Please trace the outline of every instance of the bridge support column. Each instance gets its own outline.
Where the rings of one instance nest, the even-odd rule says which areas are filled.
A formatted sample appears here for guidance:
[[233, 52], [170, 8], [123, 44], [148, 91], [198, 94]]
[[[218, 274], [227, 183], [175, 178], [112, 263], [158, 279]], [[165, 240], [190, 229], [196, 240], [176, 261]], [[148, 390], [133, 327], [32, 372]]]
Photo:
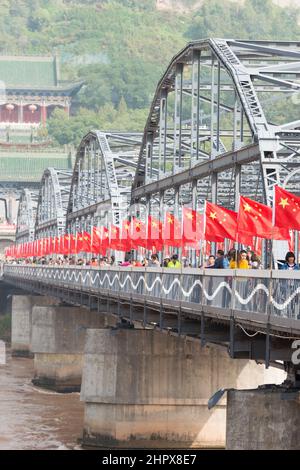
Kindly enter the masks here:
[[227, 430], [226, 449], [257, 450], [300, 450], [300, 390], [289, 390], [282, 387], [273, 386], [269, 388], [261, 388], [254, 390], [233, 390], [228, 392]]
[[11, 338], [11, 348], [13, 356], [26, 357], [34, 357], [31, 351], [32, 335], [32, 310], [34, 306], [39, 305], [41, 306], [57, 304], [57, 300], [46, 296], [24, 295], [12, 295], [12, 315]]
[[83, 352], [84, 348], [85, 338], [87, 328], [100, 328], [105, 326], [105, 316], [81, 307], [61, 306], [37, 307], [33, 307], [32, 318], [32, 350], [34, 353], [34, 365], [35, 375], [32, 382], [36, 385], [60, 392], [67, 392], [80, 391], [82, 371]]
[[133, 448], [178, 448], [182, 447], [215, 448], [225, 446], [226, 413], [226, 400], [222, 399], [216, 407], [210, 411], [207, 406], [208, 400], [214, 392], [223, 387], [253, 387], [264, 382], [264, 368], [251, 361], [239, 360], [232, 361], [225, 352], [212, 348], [201, 349], [199, 343], [187, 341], [151, 330], [118, 329], [112, 330], [87, 330], [81, 398], [85, 403], [85, 412], [83, 436], [83, 444], [108, 447]]

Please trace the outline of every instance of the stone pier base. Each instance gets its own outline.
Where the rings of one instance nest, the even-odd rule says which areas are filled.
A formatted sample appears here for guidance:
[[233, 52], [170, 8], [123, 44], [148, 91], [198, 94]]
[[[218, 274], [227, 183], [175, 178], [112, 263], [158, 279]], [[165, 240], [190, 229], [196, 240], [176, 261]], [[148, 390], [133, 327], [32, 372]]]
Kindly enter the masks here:
[[48, 307], [34, 307], [32, 314], [32, 350], [34, 353], [34, 365], [35, 375], [32, 382], [36, 385], [64, 393], [69, 392], [80, 391], [82, 374], [83, 353], [86, 333], [87, 328], [99, 328], [105, 325], [105, 316], [80, 307], [58, 306], [50, 306]]
[[281, 387], [273, 387], [269, 389], [243, 390], [233, 390], [228, 392], [227, 405], [227, 427], [226, 448], [234, 450], [300, 450], [300, 390], [297, 391], [287, 390]]
[[13, 295], [12, 300], [12, 318], [11, 341], [11, 351], [13, 356], [26, 357], [34, 357], [31, 349], [32, 337], [32, 308], [37, 305], [43, 306], [48, 305], [53, 305], [59, 302], [55, 299], [45, 296], [31, 295]]
[[34, 367], [35, 375], [31, 382], [37, 386], [64, 393], [76, 392], [80, 391], [82, 371], [82, 354], [59, 354], [35, 353], [34, 358]]
[[83, 444], [89, 446], [116, 448], [225, 448], [226, 416], [226, 398], [222, 399], [212, 410], [208, 410], [207, 404], [210, 397], [220, 388], [235, 387], [254, 387], [264, 382], [264, 368], [251, 361], [239, 360], [231, 360], [225, 352], [212, 348], [201, 349], [199, 344], [151, 330], [118, 329], [114, 330], [87, 330], [81, 398], [85, 403], [85, 412], [83, 436]]

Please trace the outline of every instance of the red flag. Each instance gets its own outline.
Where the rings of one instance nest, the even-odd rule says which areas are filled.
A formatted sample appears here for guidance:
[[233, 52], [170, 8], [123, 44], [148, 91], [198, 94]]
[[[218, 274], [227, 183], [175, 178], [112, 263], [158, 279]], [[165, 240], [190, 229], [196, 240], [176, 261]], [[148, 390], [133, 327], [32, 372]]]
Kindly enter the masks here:
[[91, 249], [92, 253], [100, 253], [101, 245], [101, 234], [100, 227], [92, 227], [91, 234]]
[[130, 224], [128, 221], [123, 221], [121, 230], [119, 227], [112, 225], [110, 227], [110, 248], [119, 251], [129, 251], [131, 246], [129, 234]]
[[217, 242], [216, 245], [216, 250], [223, 250], [224, 252], [225, 248], [225, 243], [224, 241], [222, 242]]
[[167, 212], [165, 217], [165, 221], [163, 226], [162, 237], [165, 245], [173, 246], [177, 246], [178, 247], [182, 245], [181, 225], [178, 219], [172, 214], [168, 212]]
[[45, 238], [44, 240], [43, 247], [43, 251], [45, 256], [49, 254], [49, 247], [48, 238]]
[[76, 236], [72, 234], [69, 234], [64, 236], [64, 246], [67, 253], [68, 254], [77, 254], [76, 237]]
[[92, 228], [91, 241], [91, 252], [94, 253], [100, 254], [104, 256], [109, 246], [109, 231], [106, 227], [102, 226], [100, 227], [94, 227]]
[[197, 247], [199, 241], [204, 239], [204, 219], [203, 215], [192, 209], [184, 207], [183, 210], [183, 234], [182, 239], [184, 244], [189, 246], [193, 246]]
[[86, 232], [80, 232], [82, 233], [77, 233], [77, 238], [76, 236], [77, 242], [76, 249], [77, 253], [84, 252], [90, 252], [91, 247], [90, 240], [90, 234], [89, 234]]
[[256, 237], [254, 243], [254, 252], [259, 256], [263, 255], [262, 254], [262, 238], [258, 237]]
[[212, 250], [211, 241], [207, 240], [205, 242], [205, 254], [208, 256], [213, 253], [210, 251]]
[[57, 235], [55, 238], [54, 236], [54, 252], [55, 254], [59, 254], [60, 253], [59, 238]]
[[226, 238], [234, 240], [236, 239], [237, 223], [237, 213], [231, 210], [222, 207], [212, 203], [206, 201], [205, 212], [205, 239], [216, 242], [222, 242]]
[[131, 248], [136, 248], [136, 243], [132, 243], [131, 237], [130, 235], [131, 229], [131, 225], [130, 221], [126, 220], [125, 219], [122, 223], [121, 230], [120, 229], [119, 248], [117, 248], [121, 251], [130, 251]]
[[104, 255], [105, 255], [109, 247], [109, 231], [107, 227], [103, 226], [101, 226], [101, 254]]
[[157, 219], [151, 216], [148, 216], [147, 238], [147, 247], [148, 249], [153, 251], [154, 252], [161, 251], [163, 247], [162, 232], [163, 228], [163, 224]]
[[43, 241], [42, 239], [38, 239], [37, 254], [37, 256], [43, 256]]
[[147, 246], [147, 229], [145, 224], [140, 220], [134, 217], [133, 217], [130, 223], [130, 238], [132, 247], [136, 248], [136, 246], [140, 246], [146, 248]]
[[50, 237], [50, 239], [48, 243], [48, 248], [47, 246], [48, 254], [50, 254], [51, 255], [55, 253], [56, 244], [55, 237]]
[[63, 238], [62, 236], [58, 236], [57, 239], [56, 243], [57, 247], [57, 253], [59, 254], [63, 254], [64, 250], [64, 246], [62, 242], [62, 238]]
[[110, 227], [110, 248], [114, 250], [119, 250], [120, 240], [120, 231], [119, 227], [116, 226], [111, 224]]
[[237, 241], [243, 245], [248, 246], [250, 246], [252, 249], [254, 245], [254, 237], [245, 233], [239, 233], [238, 232], [236, 241]]
[[91, 251], [91, 234], [85, 231], [82, 233], [83, 237], [83, 246], [84, 250], [83, 251], [87, 252], [85, 253], [90, 253]]
[[238, 218], [238, 230], [239, 234], [258, 236], [266, 239], [285, 240], [289, 240], [289, 233], [287, 228], [272, 227], [272, 209], [265, 205], [257, 202], [245, 197], [240, 196], [240, 204]]
[[300, 198], [280, 187], [276, 185], [275, 190], [275, 225], [279, 227], [283, 227], [289, 229], [300, 230]]
[[69, 240], [67, 237], [67, 235], [61, 235], [59, 238], [59, 249], [60, 254], [67, 255], [69, 252]]

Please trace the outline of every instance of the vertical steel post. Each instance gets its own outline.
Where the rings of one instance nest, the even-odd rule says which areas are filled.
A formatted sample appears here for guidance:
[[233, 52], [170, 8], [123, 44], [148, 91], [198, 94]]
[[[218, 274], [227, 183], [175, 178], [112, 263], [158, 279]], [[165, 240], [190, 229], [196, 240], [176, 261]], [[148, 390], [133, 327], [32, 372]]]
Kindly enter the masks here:
[[146, 184], [150, 180], [151, 180], [153, 172], [153, 133], [148, 132], [147, 134], [146, 149], [146, 157], [145, 174], [145, 178]]
[[[197, 180], [192, 180], [192, 209], [196, 211], [197, 209]], [[193, 267], [197, 267], [197, 258], [196, 249], [193, 249], [192, 252], [192, 265]], [[199, 248], [200, 250], [200, 245]]]
[[[180, 189], [177, 185], [174, 189], [174, 216], [175, 216], [178, 221], [179, 219], [179, 212], [180, 194]], [[176, 250], [179, 256], [181, 255], [181, 249], [178, 249]]]
[[[162, 191], [160, 191], [159, 196], [159, 221], [163, 223], [164, 223], [164, 192]], [[163, 245], [162, 254], [162, 262], [164, 258], [164, 247]]]
[[299, 259], [299, 231], [295, 230], [294, 232], [294, 236], [295, 254], [295, 261], [298, 265]]
[[210, 131], [211, 151], [211, 158], [214, 158], [215, 154], [214, 147], [214, 135], [215, 107], [215, 78], [214, 67], [215, 59], [213, 55], [212, 54], [211, 63], [211, 113], [210, 124], [211, 128]]
[[242, 105], [240, 108], [240, 136], [241, 146], [243, 146], [244, 136], [244, 115]]
[[159, 157], [158, 176], [159, 180], [161, 172], [165, 173], [166, 169], [166, 144], [167, 122], [167, 91], [165, 88], [161, 91], [160, 104], [160, 113], [159, 136]]
[[237, 150], [239, 146], [238, 143], [238, 117], [239, 113], [238, 106], [238, 98], [236, 92], [235, 95], [234, 109], [233, 118], [233, 137], [232, 150]]
[[[212, 202], [213, 204], [217, 204], [217, 199], [218, 191], [217, 193], [218, 187], [217, 189], [218, 177], [218, 173], [214, 172], [213, 172], [211, 176], [211, 184], [212, 198]], [[212, 250], [212, 254], [216, 255], [216, 243], [214, 242], [212, 242], [211, 246]]]
[[200, 54], [201, 54], [199, 50], [193, 50], [192, 67], [192, 81], [191, 98], [192, 96], [191, 105], [191, 149], [190, 147], [191, 161], [195, 154], [197, 160], [199, 156], [199, 122], [200, 118], [199, 114], [200, 110], [200, 102], [199, 98], [200, 86]]
[[179, 168], [181, 165], [181, 158], [182, 136], [182, 106], [183, 84], [183, 64], [181, 63], [176, 64], [175, 89], [174, 115], [174, 144], [173, 167], [173, 173], [175, 172], [176, 164], [176, 157], [178, 152], [178, 162]]
[[[234, 209], [237, 213], [239, 210], [240, 190], [241, 182], [241, 165], [237, 164], [236, 164], [234, 168], [235, 184], [235, 194]], [[239, 243], [235, 241], [234, 246], [236, 253], [239, 248]], [[236, 259], [237, 261], [237, 256]]]
[[216, 145], [217, 154], [221, 153], [220, 152], [220, 75], [221, 71], [220, 66], [220, 61], [218, 61], [217, 72], [217, 115], [216, 132], [216, 136], [217, 140]]
[[234, 209], [237, 213], [239, 209], [239, 198], [240, 194], [241, 176], [241, 165], [237, 164], [236, 164], [234, 169], [235, 173], [235, 198]]

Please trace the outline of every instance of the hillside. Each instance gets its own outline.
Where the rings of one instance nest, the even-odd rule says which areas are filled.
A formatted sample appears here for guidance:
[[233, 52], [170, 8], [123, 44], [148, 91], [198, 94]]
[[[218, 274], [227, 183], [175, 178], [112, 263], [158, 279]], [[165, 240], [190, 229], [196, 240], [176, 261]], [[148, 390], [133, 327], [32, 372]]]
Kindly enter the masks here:
[[[175, 9], [185, 12], [192, 11], [196, 10], [200, 8], [204, 2], [204, 0], [156, 0], [156, 8], [159, 10], [171, 11]], [[299, 7], [299, 0], [272, 0], [273, 3], [281, 7]], [[226, 0], [239, 4], [244, 4], [245, 0]]]
[[299, 39], [298, 11], [291, 7], [282, 9], [270, 0], [246, 0], [237, 2], [233, 0], [70, 0], [4, 0], [1, 4], [0, 31], [0, 52], [18, 54], [44, 54], [58, 52], [61, 57], [63, 78], [75, 80], [82, 79], [86, 81], [86, 85], [78, 96], [74, 109], [77, 114], [63, 127], [61, 123], [62, 116], [59, 112], [49, 125], [49, 132], [61, 143], [79, 139], [79, 134], [91, 126], [130, 129], [142, 129], [157, 82], [172, 56], [190, 40], [209, 36], [272, 39]]

